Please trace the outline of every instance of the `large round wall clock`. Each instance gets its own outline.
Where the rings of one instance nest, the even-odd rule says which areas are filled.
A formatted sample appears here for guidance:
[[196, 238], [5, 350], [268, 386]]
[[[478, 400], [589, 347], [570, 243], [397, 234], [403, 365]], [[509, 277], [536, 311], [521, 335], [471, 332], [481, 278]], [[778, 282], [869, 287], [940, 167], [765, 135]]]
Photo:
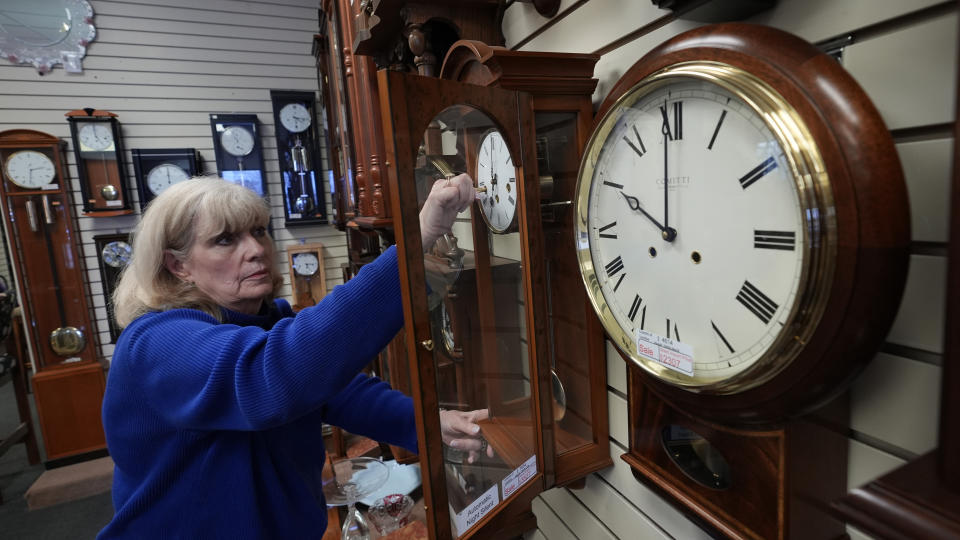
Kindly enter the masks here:
[[[836, 390], [830, 382], [844, 379], [860, 365], [890, 324], [903, 287], [909, 238], [909, 212], [901, 169], [888, 131], [865, 95], [839, 64], [793, 36], [765, 27], [735, 24], [707, 27], [684, 34], [647, 55], [624, 75], [603, 105], [581, 164], [576, 203], [577, 241], [581, 270], [591, 301], [617, 347], [673, 400], [692, 406], [703, 416], [751, 421], [796, 413]], [[821, 385], [810, 385], [816, 374], [826, 378]]]
[[[679, 35], [652, 50], [625, 73], [600, 108], [580, 168], [575, 202], [576, 242], [580, 270], [591, 302], [610, 338], [630, 365], [630, 451], [623, 457], [640, 476], [724, 534], [754, 538], [831, 537], [843, 532], [843, 524], [831, 516], [802, 514], [811, 501], [827, 502], [845, 492], [846, 439], [842, 428], [829, 429], [806, 420], [815, 409], [840, 427], [846, 420], [842, 399], [831, 402], [875, 353], [893, 320], [905, 282], [910, 234], [906, 188], [891, 136], [867, 96], [837, 61], [795, 36], [767, 27], [735, 23], [702, 27]], [[804, 477], [830, 479], [814, 487]]]

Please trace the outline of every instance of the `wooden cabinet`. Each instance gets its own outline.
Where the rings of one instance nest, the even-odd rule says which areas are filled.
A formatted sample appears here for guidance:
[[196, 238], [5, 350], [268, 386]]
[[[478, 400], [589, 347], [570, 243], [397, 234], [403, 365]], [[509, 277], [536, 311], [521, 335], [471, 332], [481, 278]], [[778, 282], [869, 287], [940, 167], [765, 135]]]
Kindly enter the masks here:
[[543, 257], [547, 288], [547, 322], [551, 401], [550, 413], [555, 421], [553, 436], [556, 455], [555, 484], [563, 485], [582, 479], [586, 474], [610, 465], [608, 418], [606, 392], [606, 354], [603, 331], [588, 301], [577, 266], [572, 205], [581, 155], [593, 120], [591, 97], [598, 81], [592, 75], [598, 55], [512, 51], [471, 40], [461, 40], [452, 45], [442, 66], [439, 77], [477, 85], [529, 92], [535, 130], [535, 163], [541, 219], [537, 226], [542, 229], [544, 248]]
[[105, 379], [102, 366], [95, 362], [56, 369], [42, 371], [33, 376], [32, 385], [47, 459], [52, 460], [105, 449], [106, 445], [101, 418], [101, 409], [105, 386]]

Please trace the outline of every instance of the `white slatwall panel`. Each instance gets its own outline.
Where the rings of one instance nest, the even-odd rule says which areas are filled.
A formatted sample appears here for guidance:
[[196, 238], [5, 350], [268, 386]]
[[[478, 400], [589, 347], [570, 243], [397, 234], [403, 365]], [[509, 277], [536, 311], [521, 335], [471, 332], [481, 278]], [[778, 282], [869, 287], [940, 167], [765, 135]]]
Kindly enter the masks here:
[[82, 107], [106, 109], [118, 114], [123, 130], [129, 181], [137, 215], [108, 218], [83, 217], [79, 187], [72, 148], [66, 152], [89, 289], [103, 359], [112, 357], [103, 293], [93, 236], [130, 231], [140, 219], [130, 148], [194, 147], [200, 151], [205, 171], [214, 174], [216, 167], [209, 113], [251, 113], [259, 117], [275, 240], [278, 248], [276, 267], [286, 280], [280, 296], [291, 297], [286, 249], [289, 245], [307, 242], [323, 242], [328, 291], [342, 281], [340, 265], [347, 260], [345, 235], [331, 226], [284, 227], [279, 170], [269, 89], [317, 90], [317, 74], [311, 50], [314, 33], [318, 30], [316, 0], [204, 0], [170, 0], [160, 3], [150, 0], [90, 1], [95, 13], [96, 39], [88, 48], [81, 74], [67, 74], [59, 67], [41, 78], [32, 67], [0, 62], [0, 130], [27, 128], [47, 132], [69, 142], [69, 128], [63, 113]]
[[[903, 22], [846, 48], [843, 64], [872, 97], [890, 128], [904, 128], [953, 122], [957, 56], [956, 13], [911, 20], [911, 13], [945, 3], [939, 0], [880, 2], [873, 0], [781, 0], [776, 7], [750, 21], [782, 28], [816, 43], [882, 22]], [[905, 463], [901, 456], [922, 454], [935, 446], [937, 438], [941, 367], [934, 360], [942, 353], [946, 260], [935, 252], [912, 255], [905, 297], [887, 340], [910, 357], [915, 348], [917, 359], [881, 352], [852, 386], [851, 438], [849, 444], [848, 487], [857, 487]], [[612, 467], [590, 476], [584, 490], [555, 489], [543, 494], [534, 504], [540, 533], [547, 538], [609, 538], [707, 538], [700, 529], [633, 476], [629, 466], [618, 457], [626, 450], [628, 432], [626, 366], [610, 342], [606, 345]], [[594, 52], [639, 29], [669, 15], [648, 3], [623, 0], [562, 0], [558, 20], [550, 21], [538, 15], [530, 3], [514, 2], [506, 10], [503, 26], [508, 48], [522, 42], [521, 50]], [[907, 181], [915, 242], [946, 243], [953, 139], [946, 135], [897, 142]], [[673, 21], [602, 55], [594, 74], [600, 80], [593, 103], [601, 102], [619, 77], [648, 50], [674, 35], [699, 24], [687, 21]], [[850, 526], [847, 532], [856, 540], [871, 538]]]

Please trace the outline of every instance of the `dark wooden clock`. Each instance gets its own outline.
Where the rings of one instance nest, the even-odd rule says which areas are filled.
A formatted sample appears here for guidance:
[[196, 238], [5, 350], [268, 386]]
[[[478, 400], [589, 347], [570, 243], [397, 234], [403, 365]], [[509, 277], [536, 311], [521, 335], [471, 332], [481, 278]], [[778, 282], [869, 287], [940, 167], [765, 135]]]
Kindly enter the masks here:
[[[836, 61], [795, 36], [770, 28], [739, 23], [701, 27], [673, 38], [644, 56], [620, 79], [601, 107], [581, 165], [576, 202], [576, 238], [586, 291], [609, 336], [630, 365], [630, 452], [623, 457], [642, 479], [653, 484], [710, 527], [731, 536], [755, 538], [813, 538], [843, 534], [843, 523], [824, 514], [824, 503], [844, 493], [846, 454], [842, 429], [827, 430], [803, 416], [835, 398], [876, 351], [896, 312], [908, 265], [909, 213], [902, 172], [890, 134], [866, 95]], [[846, 422], [842, 399], [817, 413], [836, 425]]]
[[176, 183], [189, 179], [202, 173], [202, 163], [199, 152], [193, 148], [139, 149], [131, 149], [131, 153], [136, 178], [141, 210], [145, 209], [150, 202], [165, 189]]
[[265, 175], [263, 151], [261, 141], [259, 123], [256, 114], [210, 114], [210, 122], [213, 138], [218, 174], [224, 179], [248, 188], [263, 196], [267, 195], [267, 183]]
[[104, 300], [107, 314], [109, 331], [112, 343], [116, 342], [121, 330], [115, 321], [112, 298], [122, 272], [129, 262], [132, 252], [128, 232], [118, 234], [98, 235], [93, 237], [101, 279]]
[[91, 217], [105, 217], [128, 214], [133, 212], [127, 189], [126, 169], [124, 163], [124, 149], [119, 122], [115, 113], [89, 108], [84, 108], [65, 113], [70, 124], [73, 149], [76, 160], [82, 196], [84, 214]]
[[[538, 418], [538, 410], [549, 410], [549, 369], [546, 360], [544, 279], [542, 265], [528, 264], [543, 257], [539, 228], [527, 226], [539, 220], [538, 181], [535, 176], [533, 148], [520, 143], [533, 135], [528, 98], [522, 94], [381, 70], [378, 79], [385, 131], [396, 135], [387, 148], [386, 170], [395, 220], [406, 318], [406, 338], [420, 442], [427, 524], [431, 539], [519, 533], [531, 524], [517, 519], [528, 509], [531, 498], [544, 489], [553, 468], [552, 439], [544, 435], [551, 427], [553, 418]], [[517, 229], [506, 234], [495, 234], [480, 215], [481, 210], [475, 203], [457, 226], [458, 248], [464, 251], [464, 261], [472, 260], [473, 269], [454, 272], [453, 283], [432, 279], [426, 267], [437, 262], [437, 255], [422, 250], [417, 209], [434, 183], [447, 180], [418, 172], [437, 153], [456, 170], [475, 171], [484, 139], [494, 128], [502, 138], [517, 186]], [[434, 342], [434, 336], [443, 336], [443, 318], [430, 314], [439, 304], [434, 297], [464, 294], [460, 281], [475, 292], [476, 302], [464, 302], [456, 317], [471, 326], [469, 367], [477, 374], [462, 381], [467, 387], [455, 400], [466, 409], [488, 408], [491, 418], [480, 422], [484, 438], [495, 451], [492, 458], [485, 455], [472, 464], [454, 458], [433, 442], [439, 435], [440, 396], [449, 395], [451, 388], [439, 388], [443, 380], [437, 366], [451, 361], [442, 343]], [[450, 142], [437, 146], [432, 143], [434, 127], [439, 126]]]
[[318, 141], [316, 99], [313, 91], [291, 91], [271, 90], [274, 118], [274, 127], [282, 184], [286, 225], [327, 223], [327, 215], [322, 172]]

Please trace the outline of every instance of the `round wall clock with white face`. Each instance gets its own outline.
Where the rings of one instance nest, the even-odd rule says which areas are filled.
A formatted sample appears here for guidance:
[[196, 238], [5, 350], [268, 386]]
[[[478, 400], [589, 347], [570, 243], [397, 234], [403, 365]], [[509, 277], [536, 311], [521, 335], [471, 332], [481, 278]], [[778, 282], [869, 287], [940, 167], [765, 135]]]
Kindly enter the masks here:
[[316, 274], [319, 268], [319, 261], [317, 256], [312, 253], [307, 252], [293, 255], [293, 269], [299, 276], [310, 277]]
[[[646, 382], [676, 405], [704, 418], [759, 424], [820, 405], [872, 357], [895, 313], [908, 259], [909, 218], [902, 172], [888, 132], [866, 95], [835, 61], [793, 36], [759, 26], [728, 24], [688, 32], [651, 51], [624, 74], [600, 108], [580, 166], [574, 204], [575, 244], [586, 292], [606, 331], [625, 359], [640, 368]], [[794, 60], [816, 55], [816, 63]]]
[[114, 144], [114, 137], [110, 125], [104, 122], [92, 122], [80, 125], [78, 129], [78, 139], [81, 144], [81, 151], [104, 151], [111, 150]]
[[248, 130], [241, 126], [230, 126], [225, 128], [220, 137], [220, 142], [224, 150], [231, 155], [239, 157], [245, 156], [251, 153], [254, 149], [255, 143], [253, 134]]
[[[642, 85], [627, 94], [604, 121], [603, 139], [592, 142], [598, 150], [596, 165], [581, 185], [583, 206], [579, 209], [586, 222], [587, 253], [599, 287], [592, 292], [608, 307], [607, 328], [635, 345], [635, 352], [642, 360], [644, 347], [662, 346], [661, 338], [669, 338], [678, 350], [675, 356], [652, 363], [666, 379], [693, 386], [721, 385], [749, 369], [775, 347], [786, 329], [791, 332], [799, 301], [822, 285], [827, 273], [810, 274], [806, 262], [831, 255], [831, 239], [817, 237], [816, 227], [833, 228], [826, 203], [805, 197], [812, 184], [794, 176], [796, 166], [763, 118], [767, 111], [755, 109], [740, 96], [707, 78], [679, 75], [661, 78], [657, 84]], [[807, 215], [822, 216], [822, 223], [808, 223]]]
[[302, 103], [288, 103], [280, 109], [279, 116], [281, 123], [286, 129], [292, 133], [297, 133], [302, 132], [308, 128], [311, 124], [311, 118], [308, 110]]
[[51, 183], [56, 175], [54, 163], [48, 156], [40, 152], [32, 150], [22, 150], [11, 154], [4, 163], [4, 168], [7, 178], [12, 182], [20, 187], [27, 189], [38, 189]]
[[484, 220], [493, 232], [502, 233], [508, 232], [516, 222], [516, 211], [518, 198], [517, 185], [517, 173], [508, 148], [501, 133], [494, 128], [483, 136], [478, 149], [476, 174], [475, 176], [480, 194], [480, 203]]
[[189, 179], [189, 173], [181, 167], [173, 163], [162, 163], [151, 169], [147, 176], [147, 185], [153, 195], [158, 195], [164, 190], [176, 183]]

